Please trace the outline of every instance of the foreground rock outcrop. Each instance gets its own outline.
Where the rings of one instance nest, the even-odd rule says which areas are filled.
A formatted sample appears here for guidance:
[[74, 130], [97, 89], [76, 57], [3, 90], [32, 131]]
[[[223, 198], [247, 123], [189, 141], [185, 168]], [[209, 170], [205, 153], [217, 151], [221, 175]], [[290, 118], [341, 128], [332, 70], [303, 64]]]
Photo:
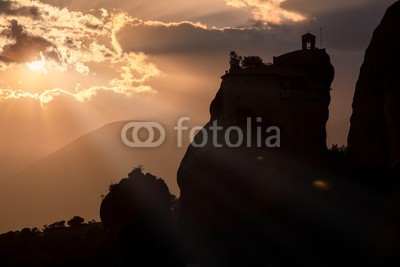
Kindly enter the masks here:
[[168, 187], [162, 179], [147, 173], [143, 173], [142, 168], [138, 167], [133, 169], [127, 178], [122, 179], [118, 184], [111, 185], [109, 194], [103, 199], [100, 209], [100, 214], [104, 228], [104, 238], [98, 250], [98, 261], [101, 266], [180, 266], [181, 255], [180, 254], [177, 241], [179, 236], [174, 230], [171, 211], [171, 197]]
[[400, 2], [397, 2], [389, 8], [380, 24], [376, 29], [370, 44], [365, 54], [365, 59], [361, 69], [353, 102], [353, 114], [351, 120], [351, 127], [348, 139], [349, 151], [353, 164], [363, 167], [376, 168], [382, 168], [391, 169], [392, 175], [400, 176], [400, 87], [400, 63], [400, 41], [399, 37], [400, 33]]
[[[190, 257], [187, 263], [198, 263], [202, 266], [286, 266], [290, 265], [339, 266], [344, 264], [365, 265], [383, 265], [400, 261], [400, 218], [399, 183], [390, 177], [382, 168], [389, 168], [395, 176], [399, 166], [400, 110], [399, 72], [398, 27], [400, 16], [400, 3], [396, 2], [388, 11], [375, 33], [362, 68], [353, 104], [352, 128], [349, 137], [349, 149], [350, 165], [345, 150], [327, 151], [325, 125], [328, 119], [329, 93], [334, 71], [325, 49], [315, 49], [315, 36], [309, 34], [303, 35], [303, 49], [274, 58], [274, 63], [265, 65], [258, 57], [247, 57], [242, 60], [235, 52], [231, 53], [231, 69], [222, 77], [223, 82], [210, 108], [211, 120], [197, 135], [182, 161], [178, 173], [178, 184], [181, 190], [179, 211], [180, 225]], [[386, 182], [376, 183], [378, 179]], [[268, 143], [263, 140], [276, 141]]]
[[[325, 125], [328, 118], [328, 108], [330, 100], [330, 86], [335, 72], [325, 49], [316, 49], [315, 44], [310, 47], [274, 58], [274, 64], [262, 65], [257, 57], [244, 58], [250, 63], [244, 67], [239, 64], [241, 58], [235, 53], [231, 53], [231, 68], [222, 79], [221, 87], [210, 107], [211, 120], [196, 137], [182, 161], [178, 173], [178, 181], [181, 191], [179, 211], [181, 226], [185, 233], [187, 246], [192, 250], [192, 262], [200, 263], [204, 266], [260, 266], [292, 264], [303, 262], [311, 264], [322, 264], [326, 256], [323, 251], [338, 250], [337, 243], [347, 243], [349, 247], [355, 243], [351, 239], [339, 241], [343, 237], [335, 234], [336, 229], [330, 229], [324, 221], [336, 214], [336, 210], [328, 208], [335, 195], [330, 192], [331, 186], [329, 180], [319, 169], [321, 161], [327, 151]], [[303, 35], [303, 42], [307, 39], [312, 34]], [[346, 224], [338, 218], [337, 225]]]

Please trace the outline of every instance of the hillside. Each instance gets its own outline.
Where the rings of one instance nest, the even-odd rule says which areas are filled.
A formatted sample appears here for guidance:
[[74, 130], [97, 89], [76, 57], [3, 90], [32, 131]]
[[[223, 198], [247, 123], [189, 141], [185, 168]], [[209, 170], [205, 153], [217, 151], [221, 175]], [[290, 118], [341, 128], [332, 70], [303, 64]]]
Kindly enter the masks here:
[[43, 230], [25, 228], [20, 231], [10, 232], [4, 234], [0, 234], [0, 266], [78, 266], [94, 266], [97, 252], [101, 243], [103, 236], [103, 227], [101, 223], [90, 223], [72, 227], [56, 227]]
[[[40, 227], [49, 222], [66, 218], [79, 214], [88, 219], [99, 219], [99, 209], [102, 195], [107, 194], [110, 183], [116, 183], [130, 172], [134, 166], [143, 165], [146, 171], [163, 178], [169, 187], [171, 193], [179, 195], [179, 190], [176, 184], [176, 171], [185, 149], [176, 148], [172, 132], [167, 131], [167, 140], [160, 148], [145, 148], [135, 149], [125, 146], [121, 140], [120, 133], [122, 128], [127, 122], [122, 121], [109, 124], [85, 135], [51, 155], [34, 164], [10, 178], [0, 182], [0, 233], [26, 227]], [[173, 130], [172, 126], [166, 128]]]

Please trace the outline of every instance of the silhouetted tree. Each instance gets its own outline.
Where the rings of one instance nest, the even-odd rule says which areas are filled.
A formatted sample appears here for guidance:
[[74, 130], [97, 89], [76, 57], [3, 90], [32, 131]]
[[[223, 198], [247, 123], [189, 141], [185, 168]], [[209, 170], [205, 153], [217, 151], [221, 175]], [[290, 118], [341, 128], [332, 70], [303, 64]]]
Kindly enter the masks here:
[[65, 227], [65, 225], [66, 221], [64, 220], [62, 221], [56, 222], [52, 224], [49, 225], [48, 228], [61, 228]]
[[82, 217], [78, 216], [75, 216], [66, 223], [71, 227], [75, 227], [80, 225], [84, 223], [84, 219]]
[[342, 145], [343, 146], [338, 146], [337, 144], [333, 144], [331, 148], [329, 149], [328, 150], [328, 157], [329, 163], [334, 167], [332, 168], [343, 169], [346, 164], [348, 156], [348, 150], [346, 146]]
[[176, 213], [179, 205], [179, 197], [178, 199], [175, 195], [171, 194], [171, 209], [172, 213]]
[[[101, 263], [95, 263], [94, 261], [97, 248], [103, 235], [103, 229], [101, 223], [93, 223], [79, 227], [65, 228], [61, 231], [54, 231], [58, 228], [47, 228], [42, 232], [36, 228], [31, 229], [25, 228], [20, 231], [10, 232], [4, 234], [0, 234], [0, 266], [41, 266], [45, 267], [50, 266], [105, 266]], [[56, 226], [58, 222], [51, 224]]]
[[32, 232], [30, 228], [25, 228], [21, 230], [20, 235], [30, 235]]
[[265, 65], [260, 57], [256, 56], [245, 56], [241, 62], [242, 68], [260, 68], [264, 66], [266, 66]]
[[240, 65], [242, 60], [242, 57], [238, 55], [235, 51], [231, 51], [230, 54], [230, 69], [233, 70], [237, 70], [241, 69]]
[[330, 147], [329, 152], [333, 155], [339, 155], [344, 157], [346, 156], [348, 151], [347, 147], [343, 145], [342, 146], [336, 145], [338, 144], [333, 144], [331, 148]]

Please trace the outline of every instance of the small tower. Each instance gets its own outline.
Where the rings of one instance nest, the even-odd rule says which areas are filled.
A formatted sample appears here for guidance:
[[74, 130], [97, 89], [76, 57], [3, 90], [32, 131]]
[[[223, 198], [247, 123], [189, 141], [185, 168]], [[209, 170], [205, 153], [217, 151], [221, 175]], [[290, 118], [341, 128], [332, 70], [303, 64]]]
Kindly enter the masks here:
[[302, 38], [302, 49], [303, 51], [308, 50], [315, 50], [316, 46], [316, 36], [308, 32], [308, 33], [303, 35]]

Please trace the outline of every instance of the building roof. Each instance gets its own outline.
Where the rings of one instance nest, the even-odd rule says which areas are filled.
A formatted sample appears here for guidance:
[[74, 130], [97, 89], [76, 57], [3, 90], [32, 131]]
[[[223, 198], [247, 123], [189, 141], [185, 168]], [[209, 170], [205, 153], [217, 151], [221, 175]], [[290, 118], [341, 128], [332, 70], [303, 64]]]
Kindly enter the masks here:
[[301, 36], [304, 37], [316, 37], [316, 36], [312, 34], [309, 32]]

